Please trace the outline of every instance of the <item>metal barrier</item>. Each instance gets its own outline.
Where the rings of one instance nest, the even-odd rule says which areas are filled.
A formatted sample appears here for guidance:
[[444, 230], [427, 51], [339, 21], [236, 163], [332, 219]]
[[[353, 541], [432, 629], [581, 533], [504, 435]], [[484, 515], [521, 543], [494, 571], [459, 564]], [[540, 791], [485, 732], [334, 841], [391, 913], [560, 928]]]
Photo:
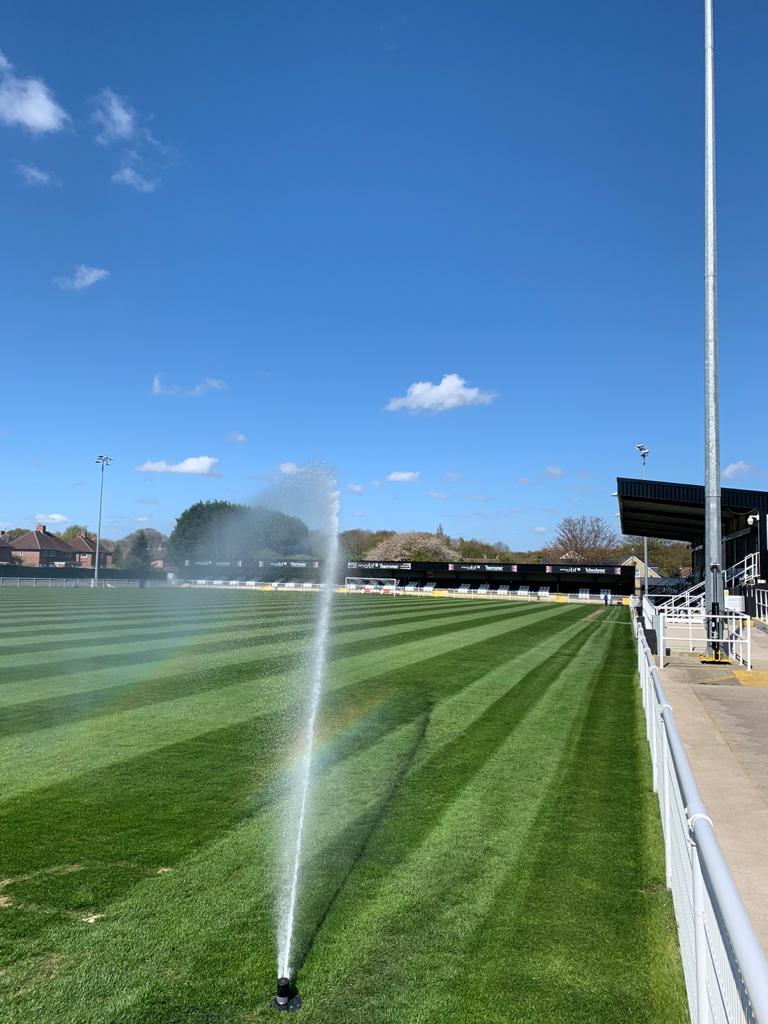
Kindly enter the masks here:
[[53, 578], [31, 577], [0, 576], [0, 588], [58, 588], [65, 589], [97, 587], [101, 589], [145, 588], [165, 587], [168, 581], [161, 580], [139, 579], [107, 579], [101, 578], [97, 581], [91, 578]]
[[638, 649], [638, 669], [652, 762], [653, 788], [659, 797], [665, 850], [666, 884], [672, 893], [691, 1019], [696, 1024], [768, 1024], [768, 963], [716, 838], [713, 826], [699, 793], [658, 672], [637, 615], [633, 617]]
[[755, 617], [764, 624], [768, 624], [768, 590], [760, 589], [754, 589], [755, 609]]
[[654, 627], [657, 632], [659, 654], [661, 658], [659, 665], [663, 667], [666, 653], [682, 652], [704, 654], [707, 648], [708, 635], [719, 637], [719, 647], [726, 657], [739, 663], [749, 671], [752, 666], [751, 635], [751, 623], [749, 617], [737, 612], [728, 612], [717, 616], [691, 610], [686, 614], [678, 612], [674, 614], [657, 613]]

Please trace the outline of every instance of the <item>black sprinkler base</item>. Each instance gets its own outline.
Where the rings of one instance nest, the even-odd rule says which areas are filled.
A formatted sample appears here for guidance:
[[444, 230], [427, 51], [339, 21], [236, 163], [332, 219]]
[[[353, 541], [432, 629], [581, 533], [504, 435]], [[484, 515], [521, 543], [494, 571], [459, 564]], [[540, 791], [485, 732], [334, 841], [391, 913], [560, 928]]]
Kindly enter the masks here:
[[302, 1001], [291, 979], [285, 978], [279, 978], [277, 984], [277, 991], [271, 1002], [271, 1007], [276, 1010], [283, 1012], [294, 1012], [300, 1009]]
[[301, 998], [298, 994], [281, 1003], [276, 995], [270, 1004], [273, 1009], [284, 1012], [293, 1012], [298, 1010], [301, 1008], [302, 1002]]

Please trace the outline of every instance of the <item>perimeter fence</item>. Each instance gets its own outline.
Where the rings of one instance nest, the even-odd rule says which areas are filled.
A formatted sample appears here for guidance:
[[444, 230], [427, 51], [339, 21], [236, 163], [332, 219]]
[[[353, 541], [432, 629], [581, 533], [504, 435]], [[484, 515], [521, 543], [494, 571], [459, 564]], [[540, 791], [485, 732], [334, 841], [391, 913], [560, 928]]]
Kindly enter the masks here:
[[124, 579], [102, 578], [97, 581], [92, 578], [40, 577], [12, 576], [0, 576], [0, 588], [24, 589], [29, 588], [54, 588], [65, 589], [97, 587], [101, 589], [150, 588], [164, 587], [168, 585], [166, 580], [136, 579]]
[[672, 893], [692, 1024], [768, 1024], [768, 962], [722, 852], [693, 775], [661, 679], [645, 637], [640, 617], [632, 616], [638, 647], [638, 669], [652, 762], [653, 788], [659, 799], [664, 840], [667, 886]]

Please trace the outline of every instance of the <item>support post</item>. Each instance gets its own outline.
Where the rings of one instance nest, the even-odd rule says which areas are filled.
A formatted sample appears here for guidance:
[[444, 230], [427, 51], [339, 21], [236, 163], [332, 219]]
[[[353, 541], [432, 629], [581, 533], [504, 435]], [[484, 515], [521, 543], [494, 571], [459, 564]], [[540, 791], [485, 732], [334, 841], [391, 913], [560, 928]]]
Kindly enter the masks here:
[[[715, 616], [723, 607], [720, 464], [717, 311], [716, 179], [714, 69], [714, 25], [713, 0], [704, 0], [705, 15], [705, 486], [705, 601], [707, 612]], [[713, 619], [713, 629], [708, 630], [707, 656], [712, 657], [718, 647], [719, 623]]]
[[710, 1024], [710, 1011], [706, 980], [708, 955], [705, 922], [705, 887], [699, 859], [699, 853], [692, 833], [693, 908], [694, 920], [694, 944], [696, 999], [696, 1024]]

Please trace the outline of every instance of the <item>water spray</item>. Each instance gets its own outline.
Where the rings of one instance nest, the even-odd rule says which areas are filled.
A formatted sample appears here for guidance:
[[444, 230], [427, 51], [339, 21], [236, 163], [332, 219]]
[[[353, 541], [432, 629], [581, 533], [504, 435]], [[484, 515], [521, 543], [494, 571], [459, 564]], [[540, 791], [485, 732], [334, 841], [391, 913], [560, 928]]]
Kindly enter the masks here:
[[298, 1010], [302, 1004], [301, 998], [297, 991], [293, 982], [289, 977], [279, 977], [277, 980], [277, 988], [271, 1004], [272, 1008], [284, 1012], [293, 1012]]
[[297, 1010], [302, 1003], [292, 979], [292, 955], [305, 828], [308, 811], [315, 737], [325, 675], [332, 602], [335, 589], [338, 552], [339, 497], [334, 480], [326, 476], [329, 523], [329, 533], [323, 585], [320, 593], [316, 627], [308, 668], [310, 686], [308, 716], [303, 755], [299, 773], [298, 804], [295, 832], [288, 846], [288, 857], [285, 892], [286, 898], [281, 910], [278, 940], [278, 974], [277, 991], [272, 1004], [274, 1008], [285, 1011]]

